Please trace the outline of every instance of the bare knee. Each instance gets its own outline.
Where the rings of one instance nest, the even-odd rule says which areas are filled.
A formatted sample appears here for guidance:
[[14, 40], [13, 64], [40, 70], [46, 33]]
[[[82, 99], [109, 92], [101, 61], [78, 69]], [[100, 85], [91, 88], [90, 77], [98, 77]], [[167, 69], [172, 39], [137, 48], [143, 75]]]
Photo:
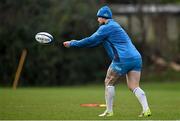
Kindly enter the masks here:
[[139, 87], [139, 84], [128, 84], [128, 88], [131, 92], [132, 91], [136, 88]]
[[118, 81], [119, 77], [119, 75], [115, 72], [111, 70], [109, 70], [105, 79], [105, 86], [114, 86], [117, 81]]
[[115, 82], [111, 81], [105, 81], [105, 86], [114, 86], [115, 84]]
[[131, 91], [132, 91], [136, 88], [134, 86], [128, 85], [128, 89]]

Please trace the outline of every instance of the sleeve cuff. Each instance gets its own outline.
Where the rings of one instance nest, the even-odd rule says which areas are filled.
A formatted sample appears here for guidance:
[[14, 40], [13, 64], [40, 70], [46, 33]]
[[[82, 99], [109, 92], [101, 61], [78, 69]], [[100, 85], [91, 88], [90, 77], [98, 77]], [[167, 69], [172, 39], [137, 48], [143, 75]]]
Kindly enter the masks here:
[[73, 43], [77, 41], [78, 40], [71, 40], [69, 46], [72, 47], [73, 47]]

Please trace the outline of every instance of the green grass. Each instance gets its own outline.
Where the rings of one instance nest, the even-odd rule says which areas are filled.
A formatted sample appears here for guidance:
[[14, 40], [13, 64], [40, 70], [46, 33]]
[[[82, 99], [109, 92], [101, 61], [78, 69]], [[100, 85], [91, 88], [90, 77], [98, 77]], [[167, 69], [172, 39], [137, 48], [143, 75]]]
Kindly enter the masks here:
[[0, 119], [6, 119], [27, 120], [25, 119], [33, 120], [37, 119], [49, 120], [53, 119], [56, 120], [72, 120], [70, 119], [79, 120], [106, 120], [104, 119], [113, 120], [121, 120], [132, 119], [139, 120], [143, 119], [154, 120], [154, 119], [159, 120], [175, 120], [180, 119], [180, 83], [172, 83], [168, 82], [166, 83], [150, 83], [142, 84], [142, 88], [146, 91], [152, 112], [153, 113], [152, 117], [144, 118], [137, 118], [138, 114], [141, 112], [141, 108], [137, 100], [134, 95], [130, 92], [124, 84], [120, 84], [116, 86], [116, 94], [114, 107], [114, 111], [115, 115], [113, 117], [105, 118], [96, 116], [101, 113], [106, 109], [103, 108], [91, 107], [80, 107], [80, 103], [104, 103], [104, 90], [103, 86], [94, 86], [94, 85], [75, 87], [70, 87], [48, 88], [18, 88], [17, 90], [13, 90], [9, 88], [0, 88]]

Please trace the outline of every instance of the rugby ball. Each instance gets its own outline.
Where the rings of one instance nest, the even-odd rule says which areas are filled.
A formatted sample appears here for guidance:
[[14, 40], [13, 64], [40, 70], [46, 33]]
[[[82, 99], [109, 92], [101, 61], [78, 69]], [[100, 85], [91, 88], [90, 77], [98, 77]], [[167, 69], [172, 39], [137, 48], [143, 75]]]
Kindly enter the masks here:
[[46, 32], [40, 32], [36, 34], [35, 37], [36, 41], [40, 42], [38, 43], [43, 43], [44, 44], [49, 43], [53, 41], [53, 36], [50, 34]]

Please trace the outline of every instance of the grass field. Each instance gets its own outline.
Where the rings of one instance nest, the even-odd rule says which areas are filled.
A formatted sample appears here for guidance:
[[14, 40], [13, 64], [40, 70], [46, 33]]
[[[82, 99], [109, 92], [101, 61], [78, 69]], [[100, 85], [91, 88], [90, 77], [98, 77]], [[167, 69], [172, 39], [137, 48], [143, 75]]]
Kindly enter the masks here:
[[164, 83], [154, 83], [142, 84], [143, 89], [146, 91], [152, 112], [153, 113], [152, 117], [144, 118], [138, 118], [137, 115], [141, 112], [141, 108], [138, 102], [133, 94], [127, 89], [126, 85], [122, 84], [116, 86], [116, 94], [114, 107], [114, 111], [115, 115], [112, 117], [104, 118], [96, 116], [103, 112], [105, 108], [91, 107], [80, 107], [80, 103], [104, 103], [104, 90], [103, 86], [94, 86], [94, 85], [75, 87], [68, 87], [46, 88], [18, 88], [17, 90], [13, 90], [9, 88], [0, 88], [0, 119], [6, 119], [27, 120], [25, 119], [33, 120], [37, 119], [38, 120], [42, 119], [45, 120], [80, 120], [106, 120], [104, 119], [113, 120], [121, 120], [132, 119], [138, 120], [142, 119], [155, 120], [175, 120], [180, 119], [180, 82], [173, 83], [168, 82]]

